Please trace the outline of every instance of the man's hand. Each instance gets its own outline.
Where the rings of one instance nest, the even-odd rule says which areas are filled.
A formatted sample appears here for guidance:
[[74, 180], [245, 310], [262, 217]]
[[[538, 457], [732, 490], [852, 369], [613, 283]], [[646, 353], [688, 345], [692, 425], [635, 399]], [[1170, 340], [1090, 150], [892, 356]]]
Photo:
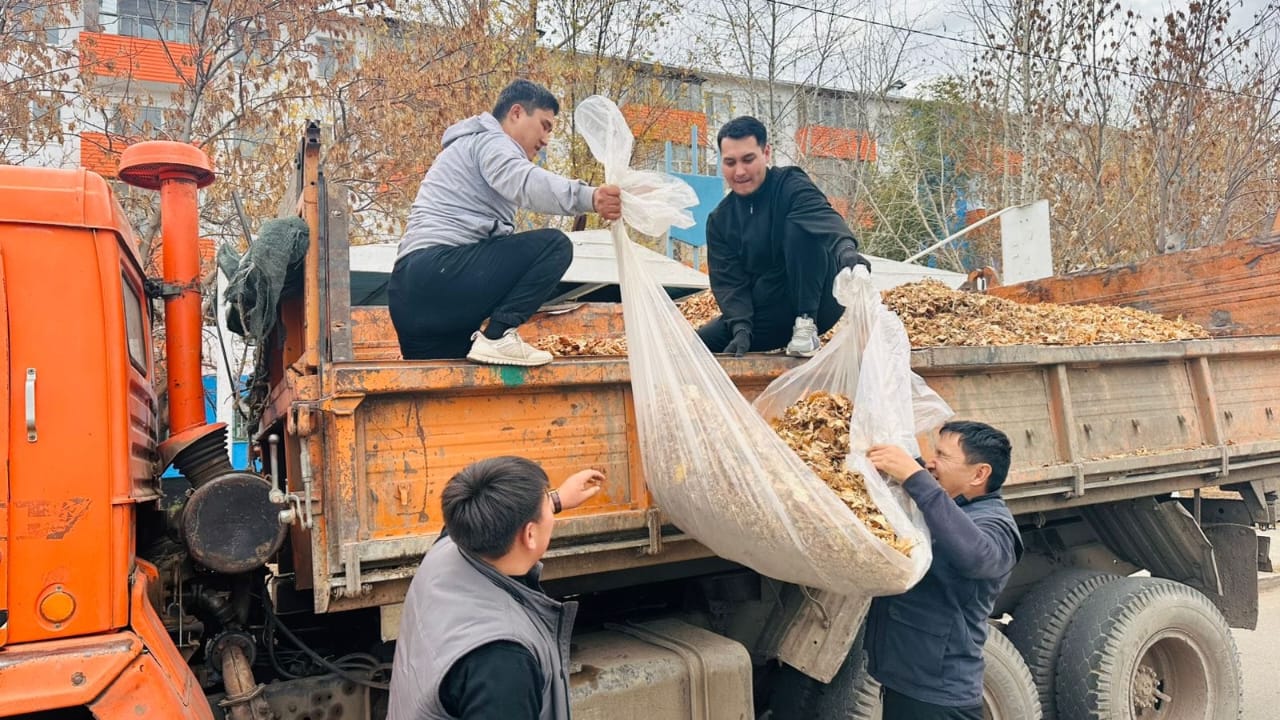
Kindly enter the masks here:
[[732, 340], [726, 346], [723, 351], [726, 354], [731, 354], [737, 357], [741, 357], [750, 349], [751, 341], [751, 335], [749, 331], [743, 330], [738, 330], [734, 335]]
[[840, 267], [852, 270], [859, 265], [864, 266], [870, 274], [871, 270], [871, 264], [864, 256], [859, 253], [854, 243], [850, 242], [842, 244], [837, 253], [837, 262]]
[[868, 451], [867, 456], [879, 471], [889, 476], [894, 480], [900, 483], [918, 471], [924, 469], [909, 453], [899, 447], [892, 445], [875, 445]]
[[603, 473], [594, 469], [585, 469], [574, 474], [565, 480], [556, 491], [560, 498], [563, 510], [568, 510], [576, 508], [600, 492], [606, 479]]
[[605, 185], [595, 189], [593, 195], [593, 209], [604, 219], [610, 221], [618, 220], [621, 216], [621, 191], [617, 185]]

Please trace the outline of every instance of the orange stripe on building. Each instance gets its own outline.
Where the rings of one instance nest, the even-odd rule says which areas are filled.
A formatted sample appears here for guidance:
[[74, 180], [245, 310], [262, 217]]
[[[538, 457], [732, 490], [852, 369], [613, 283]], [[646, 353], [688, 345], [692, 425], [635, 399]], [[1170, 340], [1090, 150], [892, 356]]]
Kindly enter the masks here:
[[171, 83], [179, 83], [193, 80], [196, 47], [186, 44], [101, 33], [82, 32], [79, 36], [82, 67], [89, 74]]
[[80, 165], [105, 177], [114, 178], [117, 174], [120, 154], [131, 143], [126, 137], [95, 132], [81, 132], [80, 137]]
[[[215, 240], [210, 237], [200, 237], [198, 243], [201, 276], [206, 276], [214, 270], [215, 266], [217, 245]], [[161, 275], [163, 252], [163, 236], [157, 234], [151, 246], [149, 258], [144, 258], [145, 272], [148, 276], [155, 277]]]
[[629, 104], [620, 109], [635, 137], [643, 141], [656, 142], [670, 141], [675, 143], [688, 144], [691, 138], [691, 127], [697, 126], [701, 145], [705, 144], [707, 136], [707, 119], [705, 113], [671, 108], [661, 108], [647, 105]]
[[877, 144], [875, 138], [868, 133], [857, 130], [824, 126], [812, 125], [801, 127], [796, 133], [795, 139], [800, 152], [811, 156], [870, 162], [875, 162], [877, 158]]

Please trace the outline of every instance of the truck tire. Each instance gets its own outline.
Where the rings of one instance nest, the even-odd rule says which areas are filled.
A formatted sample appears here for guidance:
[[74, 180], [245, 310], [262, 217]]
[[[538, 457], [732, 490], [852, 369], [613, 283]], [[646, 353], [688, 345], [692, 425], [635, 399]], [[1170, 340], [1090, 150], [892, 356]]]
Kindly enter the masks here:
[[880, 720], [880, 684], [868, 675], [866, 654], [857, 642], [829, 684], [823, 684], [786, 665], [780, 667], [774, 681], [775, 689], [770, 700], [768, 720], [811, 720], [816, 717], [825, 720]]
[[1102, 586], [1079, 606], [1063, 640], [1057, 671], [1056, 692], [1058, 716], [1068, 719], [1133, 720], [1151, 716], [1150, 709], [1167, 720], [1241, 718], [1243, 682], [1236, 647], [1224, 617], [1204, 595], [1181, 583], [1153, 578], [1124, 578]]
[[1117, 575], [1087, 570], [1064, 570], [1053, 574], [1038, 583], [1016, 606], [1006, 634], [1025, 660], [1037, 689], [1042, 711], [1043, 720], [1057, 720], [1055, 697], [1056, 668], [1062, 641], [1072, 617], [1082, 602], [1100, 587], [1121, 577]]
[[[781, 682], [771, 704], [770, 720], [789, 720], [793, 718], [832, 720], [881, 720], [880, 684], [867, 673], [867, 655], [856, 647], [830, 684], [819, 683], [788, 667], [783, 668], [788, 674]], [[991, 626], [984, 646], [985, 672], [983, 682], [984, 717], [988, 720], [1041, 720], [1040, 703], [1031, 674], [1017, 649], [996, 627]]]
[[1042, 716], [1040, 700], [1035, 683], [1024, 659], [1012, 642], [996, 626], [991, 626], [983, 650], [985, 665], [983, 681], [983, 694], [984, 716], [987, 720], [1041, 720]]

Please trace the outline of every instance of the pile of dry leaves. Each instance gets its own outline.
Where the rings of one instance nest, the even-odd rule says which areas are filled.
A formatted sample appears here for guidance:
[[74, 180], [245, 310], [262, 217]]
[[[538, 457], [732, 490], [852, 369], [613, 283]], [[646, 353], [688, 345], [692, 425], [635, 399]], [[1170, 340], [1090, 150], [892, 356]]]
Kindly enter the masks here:
[[[1209, 338], [1206, 329], [1187, 321], [1166, 319], [1154, 314], [1130, 308], [1092, 305], [1023, 304], [997, 297], [953, 290], [934, 279], [900, 286], [882, 294], [885, 304], [902, 319], [913, 347], [1024, 345], [1081, 345], [1154, 342]], [[626, 355], [626, 342], [620, 339], [558, 336], [548, 336], [538, 340], [535, 345], [558, 356], [597, 355]], [[718, 315], [719, 309], [712, 293], [704, 291], [682, 301], [679, 306], [684, 317], [695, 327], [699, 327]], [[838, 328], [832, 328], [822, 339], [828, 341]]]
[[557, 357], [582, 356], [619, 356], [627, 354], [627, 346], [625, 337], [607, 337], [573, 336], [550, 334], [538, 337], [532, 341], [532, 345]]
[[1020, 345], [1081, 345], [1177, 341], [1210, 337], [1204, 328], [1185, 320], [1171, 320], [1132, 308], [1091, 305], [1024, 304], [983, 294], [955, 291], [937, 281], [928, 280], [897, 287], [883, 294], [885, 304], [902, 319], [913, 347]]
[[716, 317], [721, 313], [713, 294], [709, 291], [703, 291], [687, 298], [678, 303], [678, 307], [686, 319], [696, 328], [700, 327]]
[[900, 538], [869, 496], [862, 476], [845, 468], [845, 459], [849, 451], [849, 424], [853, 409], [852, 402], [845, 396], [823, 392], [815, 392], [788, 408], [782, 417], [772, 421], [773, 428], [783, 440], [842, 500], [877, 538], [906, 555], [910, 553], [911, 543]]

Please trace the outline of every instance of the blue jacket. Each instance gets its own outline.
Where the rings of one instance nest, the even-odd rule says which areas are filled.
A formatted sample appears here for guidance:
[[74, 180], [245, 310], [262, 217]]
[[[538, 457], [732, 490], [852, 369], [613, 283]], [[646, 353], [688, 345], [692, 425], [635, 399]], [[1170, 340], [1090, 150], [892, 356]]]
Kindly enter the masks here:
[[1022, 542], [1012, 514], [998, 492], [968, 500], [962, 496], [953, 501], [927, 471], [921, 469], [902, 484], [921, 509], [933, 540], [933, 563], [921, 582], [903, 595], [875, 598], [865, 624], [870, 674], [885, 686], [918, 701], [949, 707], [981, 706], [984, 663], [982, 650], [987, 636], [989, 615], [1022, 552]]

